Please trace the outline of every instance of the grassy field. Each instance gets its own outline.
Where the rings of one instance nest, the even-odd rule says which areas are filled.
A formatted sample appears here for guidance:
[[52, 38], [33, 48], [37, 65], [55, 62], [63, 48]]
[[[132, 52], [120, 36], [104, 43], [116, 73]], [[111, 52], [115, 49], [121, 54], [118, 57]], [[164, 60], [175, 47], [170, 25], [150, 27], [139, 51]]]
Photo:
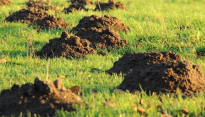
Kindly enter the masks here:
[[[31, 40], [36, 51], [39, 51], [51, 38], [60, 37], [62, 30], [55, 29], [47, 31], [45, 30], [38, 32], [31, 26], [17, 22], [15, 23], [5, 22], [4, 19], [11, 13], [17, 11], [26, 6], [25, 3], [28, 0], [11, 0], [12, 5], [0, 7], [0, 58], [7, 58], [7, 63], [0, 63], [0, 90], [9, 88], [15, 83], [23, 84], [27, 82], [33, 82], [34, 78], [37, 76], [44, 80], [46, 79], [47, 69], [46, 67], [49, 63], [49, 79], [53, 81], [56, 79], [58, 74], [65, 75], [63, 85], [69, 88], [75, 85], [80, 86], [83, 94], [81, 98], [89, 105], [87, 110], [84, 105], [82, 105], [77, 107], [77, 111], [73, 112], [57, 111], [57, 116], [87, 116], [91, 117], [98, 116], [114, 116], [119, 117], [140, 116], [140, 112], [137, 112], [137, 107], [140, 107], [144, 109], [146, 114], [141, 116], [150, 116], [150, 117], [163, 115], [161, 110], [170, 115], [179, 117], [186, 116], [181, 110], [185, 107], [189, 112], [188, 116], [205, 116], [205, 98], [204, 94], [183, 98], [181, 96], [173, 97], [169, 95], [155, 95], [149, 96], [145, 94], [131, 94], [128, 92], [120, 93], [112, 90], [121, 83], [123, 79], [123, 76], [113, 75], [111, 76], [105, 73], [104, 71], [112, 67], [114, 62], [118, 60], [124, 53], [137, 52], [148, 52], [152, 51], [156, 52], [167, 51], [171, 51], [181, 55], [183, 60], [188, 60], [196, 64], [200, 65], [205, 73], [205, 19], [204, 0], [115, 0], [120, 1], [129, 9], [127, 10], [112, 10], [103, 12], [95, 11], [81, 11], [70, 14], [56, 13], [56, 17], [61, 17], [66, 21], [70, 23], [73, 27], [76, 26], [81, 18], [95, 14], [101, 16], [107, 14], [116, 17], [126, 25], [130, 27], [130, 31], [126, 33], [120, 33], [121, 38], [127, 39], [130, 46], [111, 51], [105, 56], [100, 56], [96, 54], [89, 55], [84, 59], [74, 59], [56, 58], [47, 60], [45, 59], [32, 59], [28, 51], [27, 37]], [[63, 8], [62, 3], [67, 7], [70, 3], [66, 0], [50, 0], [52, 5], [56, 6], [62, 10]], [[139, 46], [135, 47], [139, 39], [143, 39], [139, 42]], [[92, 89], [96, 89], [98, 93], [92, 93]], [[88, 5], [87, 8], [94, 8], [94, 5]], [[162, 110], [156, 107], [160, 105], [162, 106]], [[144, 100], [142, 104], [139, 104], [140, 100]], [[47, 12], [54, 14], [52, 10]], [[104, 104], [105, 100], [111, 100]]]

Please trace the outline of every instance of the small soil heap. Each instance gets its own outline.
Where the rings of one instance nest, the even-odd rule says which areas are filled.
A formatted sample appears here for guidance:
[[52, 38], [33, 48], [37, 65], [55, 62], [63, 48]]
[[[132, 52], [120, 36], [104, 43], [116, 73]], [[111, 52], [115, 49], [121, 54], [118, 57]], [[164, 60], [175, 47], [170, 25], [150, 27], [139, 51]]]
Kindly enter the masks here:
[[70, 0], [72, 4], [77, 3], [84, 5], [94, 4], [93, 3], [93, 2], [89, 0]]
[[[78, 25], [71, 30], [71, 31], [76, 33], [76, 35], [82, 38], [86, 39], [90, 41], [92, 46], [95, 47], [97, 46], [101, 48], [118, 47], [121, 45], [127, 45], [127, 41], [126, 40], [122, 40], [119, 35], [115, 32], [114, 31], [119, 31], [127, 32], [128, 29], [129, 31], [129, 27], [125, 25], [115, 17], [111, 17], [108, 15], [103, 16], [105, 17], [100, 17], [96, 15], [92, 15], [89, 17], [85, 17], [80, 20]], [[115, 30], [113, 31], [111, 30]]]
[[163, 93], [177, 93], [178, 88], [181, 89], [181, 90], [184, 95], [190, 95], [197, 92], [201, 92], [205, 91], [205, 76], [200, 67], [191, 63], [192, 62], [186, 61], [182, 61], [181, 57], [180, 56], [170, 52], [166, 52], [156, 53], [150, 52], [152, 53], [136, 53], [126, 54], [116, 62], [115, 62], [113, 67], [109, 70], [106, 72], [111, 73], [119, 73], [121, 72], [128, 75], [125, 75], [125, 79], [123, 81], [117, 88], [124, 90], [129, 90], [130, 92], [141, 91], [141, 89], [141, 88], [149, 94], [149, 91], [158, 93], [162, 92]]
[[10, 0], [0, 0], [0, 6], [7, 5], [11, 4], [10, 3]]
[[60, 10], [52, 6], [49, 6], [49, 1], [48, 0], [45, 2], [42, 0], [36, 1], [32, 0], [28, 0], [30, 1], [26, 3], [27, 7], [33, 7], [38, 9], [47, 10], [53, 10], [57, 12]]
[[104, 10], [108, 10], [116, 8], [119, 9], [128, 9], [120, 2], [115, 2], [114, 0], [110, 0], [108, 1], [110, 2], [106, 3], [101, 2], [103, 3], [100, 2], [99, 4], [96, 4], [96, 6], [94, 10], [97, 11], [95, 10], [100, 10], [98, 11], [102, 10], [103, 11]]
[[61, 37], [59, 38], [55, 38], [48, 41], [50, 42], [43, 46], [42, 50], [39, 51], [40, 56], [43, 57], [50, 57], [48, 58], [58, 57], [62, 56], [68, 58], [75, 58], [84, 57], [88, 54], [92, 54], [96, 52], [95, 51], [94, 49], [89, 47], [90, 43], [90, 42], [85, 39], [82, 39], [76, 36], [72, 36], [70, 37], [68, 36], [68, 32], [62, 32]]
[[75, 3], [71, 4], [68, 8], [64, 8], [63, 12], [68, 13], [72, 13], [74, 11], [78, 11], [83, 10], [87, 11], [89, 10], [85, 8], [83, 4]]
[[52, 29], [56, 28], [58, 29], [67, 28], [71, 25], [67, 23], [61, 18], [55, 18], [54, 16], [50, 15], [43, 10], [39, 9], [31, 8], [26, 8], [25, 10], [25, 8], [20, 10], [16, 12], [15, 12], [4, 20], [11, 22], [19, 21], [23, 23], [32, 24], [39, 26], [37, 27], [41, 29], [47, 28], [45, 29]]
[[73, 105], [77, 103], [79, 104], [82, 102], [79, 96], [78, 96], [71, 91], [72, 90], [66, 89], [63, 85], [62, 87], [62, 82], [61, 80], [57, 80], [53, 82], [49, 81], [43, 81], [39, 80], [39, 78], [34, 79], [34, 84], [30, 83], [27, 83], [21, 86], [14, 84], [11, 89], [7, 89], [2, 91], [0, 94], [0, 116], [12, 116], [10, 115], [18, 116], [22, 115], [27, 116], [27, 111], [31, 112], [32, 117], [34, 114], [42, 116], [54, 116], [56, 110], [61, 110], [62, 108], [65, 110], [69, 111], [73, 111], [74, 110]]

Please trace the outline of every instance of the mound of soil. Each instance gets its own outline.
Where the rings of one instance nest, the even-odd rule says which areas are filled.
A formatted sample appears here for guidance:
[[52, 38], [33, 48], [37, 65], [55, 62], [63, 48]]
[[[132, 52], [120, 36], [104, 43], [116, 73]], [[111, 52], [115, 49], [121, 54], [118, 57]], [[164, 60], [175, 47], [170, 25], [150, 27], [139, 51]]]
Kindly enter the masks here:
[[60, 10], [52, 6], [49, 6], [49, 1], [48, 0], [45, 2], [42, 0], [37, 1], [31, 0], [30, 1], [26, 3], [27, 7], [32, 7], [44, 10], [53, 10], [57, 12], [61, 11]]
[[68, 58], [75, 58], [84, 57], [88, 54], [96, 53], [94, 49], [89, 47], [90, 43], [88, 40], [79, 38], [80, 37], [74, 36], [69, 37], [67, 32], [62, 32], [61, 37], [59, 38], [55, 38], [48, 41], [50, 42], [43, 46], [42, 50], [39, 51], [40, 56], [43, 57], [50, 57], [48, 58], [58, 57], [62, 56]]
[[93, 27], [96, 27], [97, 29], [102, 28], [109, 28], [114, 30], [115, 31], [120, 31], [127, 32], [129, 29], [129, 27], [124, 24], [119, 20], [117, 19], [119, 18], [113, 17], [112, 17], [107, 14], [108, 15], [104, 15], [104, 17], [100, 17], [96, 15], [86, 16], [80, 20], [78, 25], [71, 30], [74, 32], [78, 32], [83, 30], [87, 30]]
[[55, 18], [54, 16], [50, 15], [43, 10], [39, 9], [31, 8], [25, 8], [20, 10], [16, 12], [15, 12], [4, 20], [11, 22], [19, 21], [23, 23], [32, 24], [34, 24], [38, 26], [38, 28], [44, 29], [44, 28], [48, 29], [52, 29], [56, 28], [58, 29], [67, 28], [71, 25], [67, 23], [61, 18]]
[[10, 0], [0, 0], [0, 6], [5, 5], [9, 5], [10, 4]]
[[[96, 15], [92, 15], [89, 17], [87, 16], [83, 18], [80, 20], [78, 25], [71, 30], [72, 32], [76, 33], [76, 35], [82, 38], [89, 40], [91, 43], [92, 47], [97, 47], [97, 46], [101, 48], [110, 48], [117, 47], [117, 48], [121, 45], [127, 45], [127, 41], [126, 40], [122, 40], [119, 35], [115, 32], [114, 31], [119, 31], [127, 32], [128, 29], [129, 31], [129, 27], [125, 25], [115, 17], [111, 17], [108, 15], [103, 16], [105, 17], [100, 17]], [[111, 30], [115, 30], [113, 31]]]
[[11, 89], [7, 89], [3, 90], [0, 94], [0, 116], [12, 116], [10, 115], [19, 116], [27, 116], [27, 111], [31, 112], [32, 117], [34, 114], [42, 116], [54, 116], [56, 110], [61, 110], [62, 108], [65, 110], [69, 111], [73, 111], [74, 109], [74, 104], [79, 104], [82, 102], [80, 98], [80, 97], [75, 94], [70, 90], [61, 85], [62, 81], [61, 80], [57, 80], [53, 82], [49, 81], [43, 81], [39, 80], [39, 78], [34, 79], [34, 84], [30, 83], [27, 83], [21, 86], [14, 84]]
[[182, 61], [181, 57], [180, 56], [170, 52], [166, 52], [156, 53], [150, 52], [152, 53], [136, 53], [126, 54], [116, 62], [115, 62], [113, 67], [111, 69], [106, 72], [111, 73], [115, 72], [119, 73], [121, 72], [127, 74], [125, 77], [123, 81], [117, 88], [124, 90], [129, 90], [130, 92], [141, 91], [141, 88], [148, 93], [148, 92], [165, 93], [177, 93], [177, 89], [181, 89], [182, 93], [186, 95], [189, 95], [197, 92], [201, 92], [205, 91], [205, 76], [200, 67], [188, 61]]
[[82, 10], [88, 11], [89, 10], [85, 8], [84, 5], [78, 3], [75, 3], [71, 4], [68, 8], [64, 8], [63, 12], [68, 13], [72, 13], [70, 12]]
[[77, 3], [84, 5], [94, 4], [93, 3], [93, 2], [89, 0], [71, 0], [71, 2], [72, 4]]
[[108, 3], [100, 2], [98, 3], [100, 4], [96, 4], [96, 6], [94, 10], [97, 11], [95, 10], [100, 10], [98, 11], [103, 10], [101, 11], [105, 10], [114, 9], [114, 8], [121, 9], [128, 9], [120, 2], [116, 2], [113, 0], [109, 0], [109, 2]]

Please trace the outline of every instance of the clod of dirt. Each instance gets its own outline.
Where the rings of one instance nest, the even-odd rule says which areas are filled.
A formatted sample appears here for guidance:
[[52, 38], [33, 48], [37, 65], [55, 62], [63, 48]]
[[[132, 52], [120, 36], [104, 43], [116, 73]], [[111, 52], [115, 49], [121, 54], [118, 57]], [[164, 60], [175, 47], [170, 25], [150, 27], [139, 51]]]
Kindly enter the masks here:
[[60, 10], [52, 6], [49, 6], [49, 1], [48, 0], [45, 2], [42, 0], [36, 1], [32, 0], [28, 0], [30, 1], [26, 3], [27, 7], [32, 7], [44, 10], [53, 10], [57, 12], [61, 11]]
[[16, 12], [15, 12], [4, 20], [11, 22], [19, 21], [23, 23], [31, 24], [35, 24], [39, 27], [38, 28], [42, 29], [46, 28], [47, 29], [52, 29], [56, 28], [58, 29], [67, 28], [71, 25], [70, 24], [65, 22], [62, 18], [55, 18], [54, 16], [50, 15], [43, 10], [39, 9], [29, 8], [25, 8], [20, 10]]
[[93, 2], [89, 0], [70, 0], [72, 4], [77, 3], [84, 5], [94, 4], [93, 3]]
[[[115, 32], [114, 31], [120, 31], [127, 32], [125, 31], [129, 30], [129, 27], [125, 25], [115, 17], [111, 17], [108, 15], [103, 16], [105, 17], [100, 17], [96, 15], [92, 15], [89, 17], [84, 17], [84, 18], [80, 20], [79, 24], [70, 31], [77, 33], [76, 34], [76, 35], [82, 38], [86, 39], [90, 41], [92, 46], [95, 48], [96, 46], [102, 48], [111, 48], [115, 47], [117, 48], [122, 45], [127, 45], [127, 41], [126, 40], [122, 40], [119, 35]], [[115, 30], [113, 31], [111, 30]]]
[[70, 12], [82, 10], [88, 11], [89, 10], [85, 8], [84, 5], [78, 3], [75, 3], [71, 4], [68, 8], [64, 8], [63, 12], [68, 13], [72, 13]]
[[115, 31], [120, 31], [127, 32], [129, 29], [129, 27], [124, 24], [119, 20], [117, 19], [119, 18], [113, 17], [112, 17], [107, 14], [108, 15], [104, 15], [104, 17], [100, 17], [96, 15], [86, 16], [80, 20], [78, 25], [71, 30], [74, 32], [79, 32], [83, 30], [87, 30], [93, 27], [96, 27], [98, 29], [105, 28], [109, 28], [114, 30]]
[[188, 61], [182, 61], [181, 57], [180, 56], [170, 52], [165, 52], [157, 53], [152, 52], [148, 53], [136, 53], [126, 54], [116, 62], [115, 62], [113, 67], [109, 70], [106, 72], [111, 73], [115, 72], [119, 73], [121, 72], [127, 74], [124, 79], [122, 83], [116, 88], [124, 90], [129, 90], [130, 92], [141, 91], [141, 88], [148, 93], [150, 92], [163, 93], [177, 93], [177, 89], [181, 89], [182, 93], [186, 95], [190, 95], [197, 92], [203, 92], [205, 89], [205, 76], [200, 67]]
[[104, 56], [106, 55], [106, 52], [102, 51], [101, 51], [96, 54]]
[[75, 94], [71, 91], [63, 86], [61, 86], [61, 83], [55, 83], [59, 81], [58, 80], [54, 81], [54, 83], [50, 81], [42, 81], [38, 78], [34, 79], [34, 84], [30, 83], [27, 83], [21, 86], [14, 84], [11, 89], [7, 89], [3, 90], [0, 94], [0, 116], [12, 116], [10, 115], [16, 116], [20, 116], [20, 114], [27, 116], [27, 111], [29, 111], [32, 115], [37, 114], [35, 115], [46, 116], [54, 116], [56, 110], [59, 110], [63, 108], [65, 110], [69, 111], [73, 111], [74, 109], [74, 104], [79, 104], [82, 102], [80, 98]]
[[0, 6], [7, 5], [11, 4], [10, 3], [10, 0], [0, 0]]
[[68, 36], [68, 32], [62, 32], [61, 37], [59, 38], [55, 38], [48, 41], [50, 42], [43, 46], [43, 47], [39, 52], [40, 56], [42, 57], [46, 57], [50, 58], [64, 56], [62, 57], [71, 58], [75, 58], [84, 57], [88, 54], [96, 53], [95, 52], [95, 50], [93, 48], [89, 47], [90, 43], [88, 40], [84, 39], [82, 39], [76, 36], [72, 36], [70, 37]]
[[97, 10], [101, 11], [100, 10], [104, 11], [103, 10], [115, 9], [113, 8], [122, 9], [128, 9], [120, 2], [116, 2], [113, 0], [109, 0], [109, 2], [107, 3], [101, 2], [97, 3], [95, 9], [94, 8], [95, 12]]

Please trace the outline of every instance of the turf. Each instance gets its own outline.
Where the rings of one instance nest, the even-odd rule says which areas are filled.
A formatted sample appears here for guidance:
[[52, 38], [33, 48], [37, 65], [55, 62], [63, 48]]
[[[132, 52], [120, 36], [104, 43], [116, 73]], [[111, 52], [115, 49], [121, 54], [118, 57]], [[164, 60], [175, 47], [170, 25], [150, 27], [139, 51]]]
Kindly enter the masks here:
[[[188, 116], [205, 116], [204, 106], [205, 108], [204, 94], [197, 95], [185, 98], [180, 95], [173, 97], [169, 95], [154, 95], [150, 96], [145, 94], [131, 94], [128, 92], [119, 93], [118, 91], [113, 91], [113, 89], [120, 84], [123, 79], [121, 75], [115, 75], [111, 76], [105, 73], [104, 71], [112, 67], [114, 62], [118, 60], [124, 53], [137, 52], [148, 52], [153, 51], [157, 52], [166, 51], [172, 51], [182, 56], [183, 60], [188, 60], [196, 64], [200, 65], [205, 73], [205, 32], [205, 21], [204, 0], [115, 0], [120, 1], [129, 9], [127, 10], [121, 10], [117, 9], [113, 10], [100, 12], [101, 11], [81, 11], [69, 14], [59, 13], [56, 14], [57, 17], [61, 17], [68, 22], [74, 27], [78, 24], [79, 20], [85, 16], [96, 14], [100, 16], [107, 14], [116, 17], [126, 25], [130, 27], [130, 31], [126, 33], [120, 33], [121, 38], [128, 40], [129, 46], [110, 51], [104, 50], [109, 53], [105, 56], [100, 56], [96, 54], [90, 55], [83, 59], [67, 59], [63, 58], [45, 59], [32, 58], [29, 51], [27, 41], [28, 37], [32, 41], [35, 51], [39, 51], [49, 40], [56, 37], [60, 37], [62, 30], [52, 29], [54, 30], [45, 30], [38, 32], [36, 31], [35, 26], [28, 26], [19, 22], [12, 23], [3, 21], [11, 13], [25, 7], [25, 2], [28, 0], [11, 0], [12, 5], [6, 6], [0, 6], [0, 58], [6, 58], [8, 63], [0, 63], [0, 90], [9, 88], [15, 83], [23, 84], [27, 82], [33, 82], [34, 78], [38, 76], [45, 81], [48, 70], [50, 80], [55, 80], [58, 74], [65, 75], [63, 86], [70, 87], [76, 85], [80, 86], [82, 90], [82, 100], [87, 103], [88, 106], [82, 105], [77, 107], [77, 111], [73, 112], [57, 111], [57, 116], [123, 116], [127, 117], [132, 116], [140, 116], [140, 114], [136, 108], [140, 106], [145, 109], [145, 114], [142, 116], [161, 116], [161, 109], [155, 108], [161, 104], [163, 111], [173, 116], [185, 116], [180, 109], [185, 108], [189, 110]], [[66, 6], [70, 4], [67, 0], [50, 0], [51, 4], [62, 10], [63, 8], [62, 4]], [[87, 5], [86, 8], [94, 8], [94, 5]], [[93, 93], [91, 89], [96, 89], [98, 93]], [[139, 105], [140, 99], [143, 99], [143, 104]], [[47, 12], [54, 14], [52, 10]], [[47, 65], [49, 65], [49, 69], [46, 69]]]

